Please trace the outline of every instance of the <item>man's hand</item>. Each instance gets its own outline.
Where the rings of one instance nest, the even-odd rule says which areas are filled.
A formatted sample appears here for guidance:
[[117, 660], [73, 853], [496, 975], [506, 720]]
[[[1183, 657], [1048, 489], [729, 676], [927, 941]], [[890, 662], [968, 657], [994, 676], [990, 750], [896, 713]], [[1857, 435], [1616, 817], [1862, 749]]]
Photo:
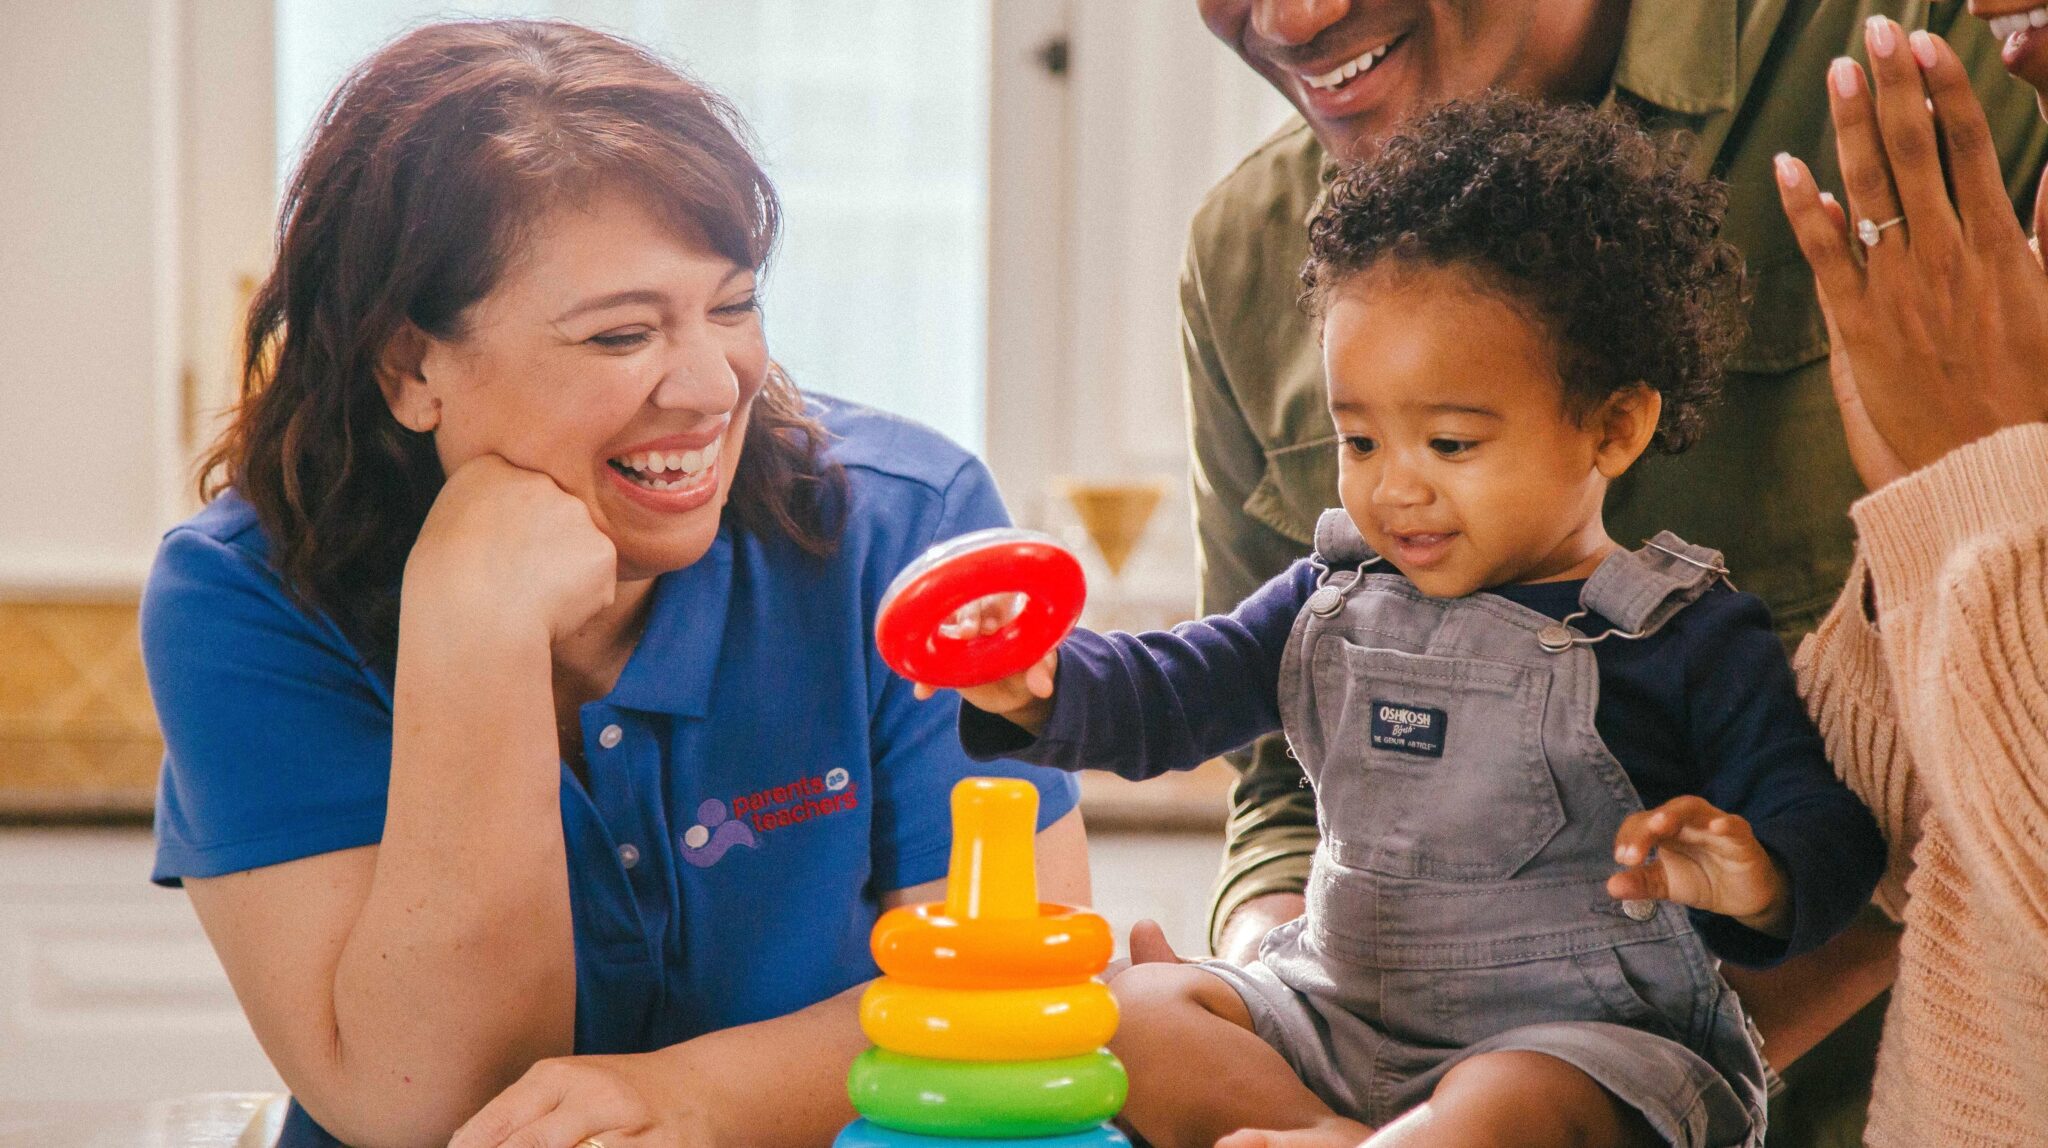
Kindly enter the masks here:
[[1305, 910], [1305, 898], [1299, 893], [1271, 893], [1252, 898], [1237, 907], [1227, 919], [1219, 941], [1217, 954], [1220, 958], [1246, 965], [1257, 958], [1261, 942], [1271, 929], [1301, 916]]
[[1100, 977], [1106, 984], [1133, 965], [1152, 963], [1189, 963], [1172, 948], [1160, 925], [1152, 919], [1141, 919], [1133, 925], [1129, 939], [1128, 956], [1111, 962]]
[[1756, 838], [1746, 819], [1723, 812], [1700, 797], [1684, 796], [1626, 818], [1616, 836], [1615, 860], [1631, 868], [1608, 878], [1608, 893], [1619, 900], [1668, 900], [1731, 918], [1748, 927], [1779, 938], [1789, 934], [1791, 923], [1789, 884], [1784, 872]]

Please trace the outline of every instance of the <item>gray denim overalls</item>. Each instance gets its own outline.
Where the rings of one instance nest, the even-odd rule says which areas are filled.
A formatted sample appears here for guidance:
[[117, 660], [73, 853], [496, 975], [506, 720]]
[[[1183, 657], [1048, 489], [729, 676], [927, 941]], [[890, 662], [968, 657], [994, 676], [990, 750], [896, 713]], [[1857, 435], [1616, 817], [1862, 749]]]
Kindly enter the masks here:
[[1341, 509], [1323, 514], [1315, 537], [1323, 579], [1296, 621], [1278, 679], [1285, 733], [1316, 793], [1321, 842], [1308, 881], [1306, 915], [1269, 933], [1253, 966], [1206, 962], [1244, 996], [1260, 1036], [1283, 1053], [1307, 1085], [1337, 1111], [1378, 1128], [1428, 1098], [1444, 1071], [1477, 1051], [1542, 1051], [1575, 1065], [1637, 1109], [1675, 1145], [1755, 1145], [1763, 1133], [1764, 1073], [1752, 1027], [1680, 905], [1616, 901], [1605, 892], [1619, 823], [1643, 805], [1593, 725], [1599, 682], [1592, 642], [1647, 636], [1705, 592], [1722, 572], [1721, 556], [1662, 533], [1645, 550], [1610, 555], [1586, 583], [1579, 604], [1618, 628], [1589, 636], [1493, 594], [1434, 599], [1397, 574], [1370, 570], [1379, 561]]

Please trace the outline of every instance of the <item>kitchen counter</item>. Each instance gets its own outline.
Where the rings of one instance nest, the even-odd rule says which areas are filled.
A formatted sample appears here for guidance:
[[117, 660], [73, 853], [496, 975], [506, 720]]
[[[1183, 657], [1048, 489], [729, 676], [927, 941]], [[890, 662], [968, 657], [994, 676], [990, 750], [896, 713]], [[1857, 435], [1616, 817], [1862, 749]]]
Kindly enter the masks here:
[[[140, 660], [133, 597], [99, 601], [0, 601], [0, 825], [148, 825], [162, 752]], [[1191, 771], [1135, 784], [1102, 772], [1081, 774], [1083, 813], [1092, 829], [1121, 831], [1214, 832], [1224, 825], [1231, 769], [1218, 760]]]
[[114, 1105], [103, 1109], [57, 1108], [17, 1115], [0, 1107], [0, 1148], [48, 1148], [52, 1145], [74, 1145], [83, 1148], [267, 1148], [276, 1141], [286, 1102], [281, 1094], [249, 1093], [213, 1093], [134, 1105]]
[[[1080, 775], [1082, 808], [1086, 824], [1094, 831], [1175, 832], [1219, 832], [1225, 822], [1232, 770], [1219, 759], [1188, 773], [1169, 775], [1136, 784], [1111, 774], [1091, 772]], [[119, 825], [148, 826], [155, 797], [154, 784], [124, 784], [117, 780], [30, 785], [0, 783], [0, 826]]]

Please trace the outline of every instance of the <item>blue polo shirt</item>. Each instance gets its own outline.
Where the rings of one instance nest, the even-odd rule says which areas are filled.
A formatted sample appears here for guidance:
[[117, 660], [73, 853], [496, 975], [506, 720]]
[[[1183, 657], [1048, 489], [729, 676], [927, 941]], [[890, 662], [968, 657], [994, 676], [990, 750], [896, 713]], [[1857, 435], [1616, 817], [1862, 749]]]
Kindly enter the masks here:
[[[974, 458], [925, 427], [842, 401], [813, 397], [813, 410], [834, 436], [829, 453], [848, 473], [851, 501], [839, 550], [825, 561], [725, 525], [703, 560], [657, 579], [644, 635], [609, 695], [581, 709], [589, 785], [562, 768], [560, 797], [569, 871], [577, 967], [576, 1052], [617, 1053], [657, 1049], [713, 1030], [786, 1014], [877, 975], [867, 944], [881, 893], [944, 877], [950, 848], [949, 789], [966, 775], [1022, 776], [1039, 786], [1041, 828], [1075, 806], [1075, 783], [1055, 769], [969, 760], [956, 738], [957, 696], [919, 703], [876, 654], [871, 637], [880, 596], [893, 576], [936, 540], [1008, 522], [990, 475]], [[155, 881], [170, 885], [380, 841], [389, 776], [392, 694], [389, 669], [368, 663], [330, 621], [295, 604], [278, 578], [251, 506], [230, 492], [165, 536], [141, 606], [143, 654], [167, 749], [157, 803]]]

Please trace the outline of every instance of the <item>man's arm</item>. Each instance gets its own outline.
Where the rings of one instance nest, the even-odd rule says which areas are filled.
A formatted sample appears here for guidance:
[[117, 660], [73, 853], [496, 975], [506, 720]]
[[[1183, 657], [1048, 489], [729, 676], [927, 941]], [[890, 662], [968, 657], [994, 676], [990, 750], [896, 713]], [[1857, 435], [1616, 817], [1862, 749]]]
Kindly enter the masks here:
[[[1191, 479], [1201, 577], [1201, 613], [1226, 613], [1308, 549], [1249, 516], [1243, 507], [1265, 472], [1264, 452], [1233, 397], [1215, 352], [1197, 256], [1191, 248], [1183, 265], [1180, 288], [1184, 368], [1191, 446]], [[1267, 929], [1299, 914], [1310, 858], [1318, 841], [1313, 794], [1281, 737], [1269, 736], [1227, 758], [1240, 774], [1232, 790], [1225, 859], [1212, 906], [1209, 934], [1212, 949], [1225, 957], [1248, 958]]]

